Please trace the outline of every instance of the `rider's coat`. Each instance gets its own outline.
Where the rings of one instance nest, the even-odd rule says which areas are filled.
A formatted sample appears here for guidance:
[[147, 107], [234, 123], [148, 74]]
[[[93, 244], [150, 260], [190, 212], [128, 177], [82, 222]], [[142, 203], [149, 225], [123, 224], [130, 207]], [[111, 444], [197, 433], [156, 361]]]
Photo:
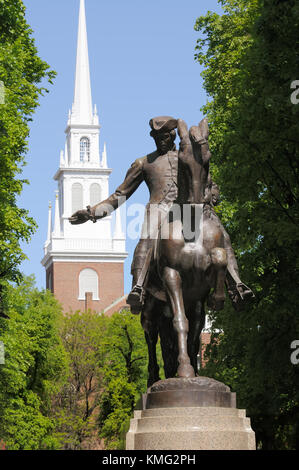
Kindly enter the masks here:
[[143, 181], [146, 183], [150, 193], [150, 199], [145, 210], [145, 216], [140, 239], [135, 249], [131, 270], [142, 268], [148, 250], [152, 243], [152, 239], [156, 236], [160, 222], [165, 217], [177, 195], [178, 152], [175, 148], [162, 156], [156, 151], [136, 160], [129, 169], [123, 182], [115, 191], [111, 196], [97, 205], [95, 209], [95, 215], [99, 214], [105, 207], [109, 213], [127, 200], [136, 190]]

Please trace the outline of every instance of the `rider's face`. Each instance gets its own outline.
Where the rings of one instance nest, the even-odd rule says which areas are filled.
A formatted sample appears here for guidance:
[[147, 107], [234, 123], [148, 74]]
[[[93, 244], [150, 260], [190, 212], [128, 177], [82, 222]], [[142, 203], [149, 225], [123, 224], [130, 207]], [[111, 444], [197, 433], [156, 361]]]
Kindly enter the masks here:
[[170, 133], [168, 132], [158, 132], [153, 135], [154, 139], [158, 150], [160, 154], [164, 154], [166, 153], [173, 148], [174, 142], [172, 137]]

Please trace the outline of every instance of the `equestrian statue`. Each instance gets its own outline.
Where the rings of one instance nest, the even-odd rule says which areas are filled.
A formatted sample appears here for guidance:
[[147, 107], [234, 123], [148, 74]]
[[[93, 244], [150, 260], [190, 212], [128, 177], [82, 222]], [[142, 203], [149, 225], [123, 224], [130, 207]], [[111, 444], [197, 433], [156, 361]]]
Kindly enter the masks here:
[[[110, 214], [131, 196], [143, 181], [147, 184], [150, 196], [145, 212], [145, 217], [140, 239], [135, 249], [131, 270], [133, 279], [132, 289], [126, 300], [133, 314], [140, 314], [148, 349], [148, 386], [160, 380], [156, 352], [157, 341], [160, 336], [165, 376], [189, 378], [196, 376], [200, 336], [205, 323], [205, 307], [215, 311], [223, 309], [226, 289], [236, 311], [241, 310], [244, 303], [255, 295], [241, 280], [236, 259], [229, 236], [213, 208], [219, 201], [219, 188], [212, 180], [209, 167], [211, 157], [208, 140], [209, 131], [207, 120], [203, 119], [198, 126], [192, 126], [189, 131], [185, 121], [168, 116], [159, 116], [150, 120], [151, 134], [156, 144], [156, 151], [134, 161], [123, 182], [110, 197], [92, 207], [78, 211], [69, 218], [71, 224], [80, 224], [90, 220], [94, 222]], [[176, 129], [180, 138], [179, 151], [175, 147]]]

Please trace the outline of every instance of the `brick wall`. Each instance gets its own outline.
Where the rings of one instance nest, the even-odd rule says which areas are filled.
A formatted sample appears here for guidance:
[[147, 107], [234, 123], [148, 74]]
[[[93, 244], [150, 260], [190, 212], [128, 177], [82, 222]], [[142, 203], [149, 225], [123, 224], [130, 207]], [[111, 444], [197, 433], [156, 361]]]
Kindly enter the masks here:
[[107, 263], [103, 262], [99, 263], [61, 262], [55, 262], [47, 269], [47, 281], [51, 271], [52, 275], [52, 291], [57, 299], [61, 304], [64, 311], [69, 311], [70, 309], [74, 311], [78, 310], [85, 311], [85, 299], [78, 301], [79, 291], [79, 275], [82, 270], [88, 268], [95, 270], [97, 272], [99, 280], [99, 301], [89, 300], [88, 305], [93, 311], [100, 312], [111, 304], [117, 299], [121, 298], [124, 294], [124, 280], [123, 263]]
[[210, 343], [211, 339], [211, 334], [207, 332], [202, 332], [200, 336], [200, 343], [201, 367], [204, 367], [206, 362], [205, 358], [204, 357], [205, 350], [208, 344]]

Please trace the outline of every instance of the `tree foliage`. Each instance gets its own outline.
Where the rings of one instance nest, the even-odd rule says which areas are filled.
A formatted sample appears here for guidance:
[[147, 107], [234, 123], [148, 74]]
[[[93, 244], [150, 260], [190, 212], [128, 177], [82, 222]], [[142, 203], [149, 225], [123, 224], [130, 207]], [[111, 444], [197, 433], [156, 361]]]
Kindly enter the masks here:
[[50, 448], [55, 444], [51, 437], [54, 426], [54, 422], [49, 416], [52, 397], [60, 388], [65, 380], [66, 362], [66, 357], [59, 333], [59, 321], [61, 314], [61, 310], [51, 293], [47, 291], [40, 291], [34, 287], [33, 277], [25, 278], [18, 287], [9, 286], [6, 290], [4, 300], [6, 310], [9, 314], [10, 320], [0, 319], [1, 340], [5, 348], [5, 363], [0, 365], [0, 441], [4, 442], [7, 449], [20, 450]]
[[1, 179], [0, 186], [0, 289], [6, 280], [17, 281], [20, 277], [19, 265], [25, 256], [20, 247], [20, 241], [28, 241], [36, 226], [28, 211], [17, 206], [17, 198], [21, 193], [25, 180], [20, 178], [20, 174], [25, 161], [24, 156], [27, 150], [27, 140], [29, 133], [29, 123], [36, 108], [41, 94], [46, 90], [42, 85], [42, 81], [45, 80], [51, 83], [55, 73], [50, 70], [48, 64], [40, 59], [37, 52], [31, 30], [25, 19], [25, 8], [22, 0], [0, 0], [0, 80], [4, 96], [0, 106], [0, 151], [1, 155], [0, 164]]
[[97, 420], [99, 401], [103, 391], [102, 378], [103, 361], [101, 356], [102, 344], [109, 318], [89, 312], [82, 312], [78, 311], [65, 314], [61, 322], [60, 335], [67, 358], [68, 365], [67, 370], [67, 381], [52, 400], [51, 416], [55, 418], [55, 429], [54, 434], [62, 449], [80, 450], [99, 447]]
[[0, 319], [1, 334], [0, 339], [5, 345], [5, 364], [0, 364], [0, 444], [10, 450], [26, 450], [49, 449], [61, 450], [120, 449], [125, 447], [125, 437], [134, 408], [142, 392], [146, 392], [147, 372], [147, 348], [139, 318], [126, 311], [108, 317], [90, 312], [72, 312], [64, 315], [54, 296], [48, 291], [40, 291], [34, 287], [34, 279], [25, 277], [19, 286], [9, 286], [5, 292], [4, 303], [10, 319]]
[[298, 164], [299, 148], [298, 129], [299, 107], [291, 102], [291, 83], [298, 78], [299, 62], [299, 6], [296, 0], [222, 0], [223, 16], [211, 12], [197, 19], [195, 29], [201, 33], [196, 50], [196, 60], [203, 65], [204, 86], [210, 99], [203, 109], [209, 120], [213, 179], [219, 184], [222, 196], [219, 214], [231, 237], [238, 259], [243, 280], [254, 290], [256, 297], [254, 303], [238, 316], [229, 305], [215, 316], [215, 328], [222, 330], [221, 341], [215, 341], [210, 349], [210, 361], [205, 371], [223, 379], [236, 390], [240, 405], [246, 407], [252, 419], [258, 442], [264, 448], [291, 448], [298, 445], [299, 399], [298, 392], [299, 368], [290, 361], [292, 341], [299, 338], [298, 296], [298, 215]]
[[110, 317], [89, 312], [78, 312], [63, 316], [60, 327], [60, 335], [67, 359], [66, 381], [53, 397], [49, 416], [54, 420], [55, 424], [52, 434], [52, 441], [56, 443], [56, 448], [77, 450], [88, 449], [120, 449], [125, 447], [125, 437], [133, 410], [142, 392], [146, 392], [147, 370], [147, 348], [139, 318], [126, 311], [114, 314]]

